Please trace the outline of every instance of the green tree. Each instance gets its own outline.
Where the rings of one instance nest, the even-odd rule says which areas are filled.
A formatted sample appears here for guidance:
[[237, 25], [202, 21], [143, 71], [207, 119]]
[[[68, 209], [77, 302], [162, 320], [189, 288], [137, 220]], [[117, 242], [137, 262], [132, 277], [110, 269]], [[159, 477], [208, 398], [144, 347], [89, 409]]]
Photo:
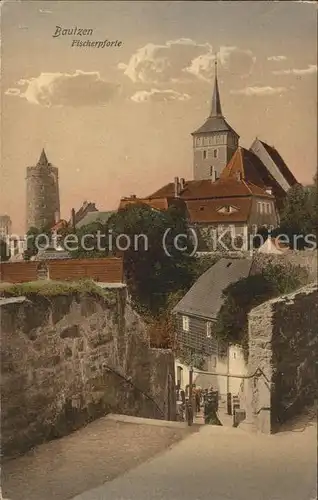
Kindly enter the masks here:
[[41, 228], [43, 229], [38, 229], [35, 227], [31, 227], [27, 232], [27, 247], [24, 253], [24, 259], [29, 260], [33, 256], [37, 255], [38, 252], [41, 247], [45, 247], [51, 243], [52, 233], [49, 227]]
[[290, 188], [287, 194], [281, 216], [280, 227], [271, 234], [275, 236], [282, 234], [287, 236], [291, 247], [297, 249], [301, 250], [310, 245], [309, 235], [316, 235], [317, 231], [317, 184], [315, 179], [313, 185], [307, 187], [297, 184]]
[[303, 268], [290, 265], [272, 264], [268, 264], [264, 269], [262, 274], [251, 275], [236, 282], [229, 285], [223, 292], [224, 301], [218, 314], [216, 326], [216, 333], [220, 340], [226, 343], [240, 344], [244, 347], [247, 353], [248, 331], [248, 313], [255, 307], [266, 301], [284, 294], [290, 293], [306, 283], [308, 276], [307, 271]]
[[[99, 222], [94, 222], [78, 229], [74, 233], [74, 229], [70, 228], [68, 230], [64, 230], [61, 236], [60, 243], [66, 250], [70, 251], [72, 258], [95, 258], [106, 257], [108, 254], [107, 227]], [[71, 239], [73, 235], [75, 238]]]
[[[107, 228], [112, 237], [112, 248], [108, 253], [123, 256], [125, 274], [132, 296], [141, 306], [157, 315], [165, 307], [169, 294], [181, 289], [185, 290], [189, 288], [193, 279], [192, 264], [194, 259], [190, 256], [192, 248], [188, 234], [188, 227], [183, 212], [177, 208], [173, 207], [164, 212], [153, 209], [145, 205], [137, 204], [121, 209], [109, 219]], [[182, 247], [187, 247], [185, 251]]]

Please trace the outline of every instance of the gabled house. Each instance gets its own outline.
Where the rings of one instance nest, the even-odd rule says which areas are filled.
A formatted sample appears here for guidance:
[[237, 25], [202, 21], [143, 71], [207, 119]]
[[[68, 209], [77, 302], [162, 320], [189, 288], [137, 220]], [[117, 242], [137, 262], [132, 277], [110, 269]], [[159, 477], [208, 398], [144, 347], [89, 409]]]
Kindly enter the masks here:
[[[172, 310], [176, 318], [177, 330], [176, 339], [179, 346], [191, 352], [193, 356], [198, 355], [205, 359], [205, 369], [209, 374], [201, 374], [196, 379], [196, 383], [202, 387], [206, 387], [210, 384], [223, 395], [229, 392], [238, 393], [241, 381], [239, 375], [245, 375], [246, 367], [242, 349], [238, 346], [226, 346], [221, 348], [215, 334], [215, 326], [218, 314], [224, 301], [223, 292], [229, 285], [249, 276], [252, 269], [252, 259], [232, 259], [222, 258], [202, 275]], [[186, 371], [187, 367], [182, 366], [181, 362], [176, 360], [176, 373], [180, 375], [181, 369]], [[235, 378], [228, 377], [232, 374], [239, 377]], [[189, 382], [184, 380], [185, 384]]]
[[[214, 181], [207, 179], [196, 181], [186, 181], [177, 177], [171, 182], [161, 188], [145, 199], [140, 199], [136, 197], [121, 199], [120, 208], [133, 203], [142, 203], [160, 210], [167, 210], [170, 205], [178, 206], [183, 209], [191, 227], [195, 229], [198, 237], [200, 250], [212, 249], [215, 242], [214, 236], [228, 231], [232, 238], [240, 236], [244, 243], [243, 248], [248, 248], [248, 236], [258, 228], [265, 225], [277, 227], [278, 223], [278, 216], [275, 204], [275, 199], [271, 192], [271, 188], [267, 188], [261, 180], [257, 178], [257, 172], [250, 176], [251, 180], [246, 178], [242, 156], [239, 148], [230, 161], [234, 168], [229, 169], [228, 174]], [[252, 172], [252, 164], [248, 170]], [[252, 181], [259, 182], [255, 185]]]
[[86, 201], [84, 201], [82, 205], [78, 211], [73, 210], [72, 208], [72, 216], [70, 221], [69, 222], [70, 225], [74, 227], [89, 213], [98, 211], [94, 203]]

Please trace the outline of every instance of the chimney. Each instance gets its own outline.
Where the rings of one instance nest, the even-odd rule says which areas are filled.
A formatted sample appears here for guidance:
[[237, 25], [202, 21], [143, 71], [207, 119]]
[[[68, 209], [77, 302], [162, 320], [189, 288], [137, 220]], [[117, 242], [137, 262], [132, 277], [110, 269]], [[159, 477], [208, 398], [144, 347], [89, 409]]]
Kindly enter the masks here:
[[180, 186], [179, 179], [180, 178], [176, 177], [174, 179], [174, 197], [177, 198], [179, 197], [180, 193]]
[[184, 190], [185, 186], [185, 180], [184, 178], [180, 178], [180, 191]]
[[71, 226], [73, 230], [75, 230], [76, 222], [75, 214], [75, 210], [76, 209], [72, 208], [71, 213]]
[[272, 187], [268, 186], [270, 187], [266, 187], [265, 192], [270, 195], [274, 194], [272, 192]]
[[211, 179], [212, 183], [216, 181], [217, 179], [216, 171], [214, 167], [215, 166], [212, 166], [211, 171]]

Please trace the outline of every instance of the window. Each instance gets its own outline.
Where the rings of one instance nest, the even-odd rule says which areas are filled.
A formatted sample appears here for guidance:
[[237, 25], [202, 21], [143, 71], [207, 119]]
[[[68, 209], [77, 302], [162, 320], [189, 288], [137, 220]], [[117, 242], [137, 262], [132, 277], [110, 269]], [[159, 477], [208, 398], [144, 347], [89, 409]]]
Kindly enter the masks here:
[[213, 157], [216, 158], [218, 157], [218, 151], [219, 150], [215, 149], [213, 151]]
[[186, 316], [182, 316], [182, 325], [183, 331], [184, 331], [188, 332], [189, 330], [189, 317]]
[[212, 324], [211, 322], [207, 322], [206, 325], [206, 334], [207, 338], [211, 338], [212, 334]]
[[263, 211], [263, 207], [261, 202], [257, 202], [258, 210], [259, 213], [262, 213]]
[[224, 213], [229, 214], [237, 212], [239, 210], [235, 207], [231, 206], [224, 206], [220, 208], [217, 211], [221, 213]]
[[206, 159], [207, 157], [207, 150], [203, 150], [203, 159]]

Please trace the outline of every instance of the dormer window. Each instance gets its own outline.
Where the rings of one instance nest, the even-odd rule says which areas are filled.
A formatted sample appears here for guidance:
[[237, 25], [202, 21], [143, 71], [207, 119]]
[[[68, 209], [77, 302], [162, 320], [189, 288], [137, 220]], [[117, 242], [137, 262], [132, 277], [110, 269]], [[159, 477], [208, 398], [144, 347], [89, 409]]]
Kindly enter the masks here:
[[231, 206], [224, 206], [217, 210], [220, 213], [227, 214], [231, 214], [236, 212], [239, 210], [235, 207]]

